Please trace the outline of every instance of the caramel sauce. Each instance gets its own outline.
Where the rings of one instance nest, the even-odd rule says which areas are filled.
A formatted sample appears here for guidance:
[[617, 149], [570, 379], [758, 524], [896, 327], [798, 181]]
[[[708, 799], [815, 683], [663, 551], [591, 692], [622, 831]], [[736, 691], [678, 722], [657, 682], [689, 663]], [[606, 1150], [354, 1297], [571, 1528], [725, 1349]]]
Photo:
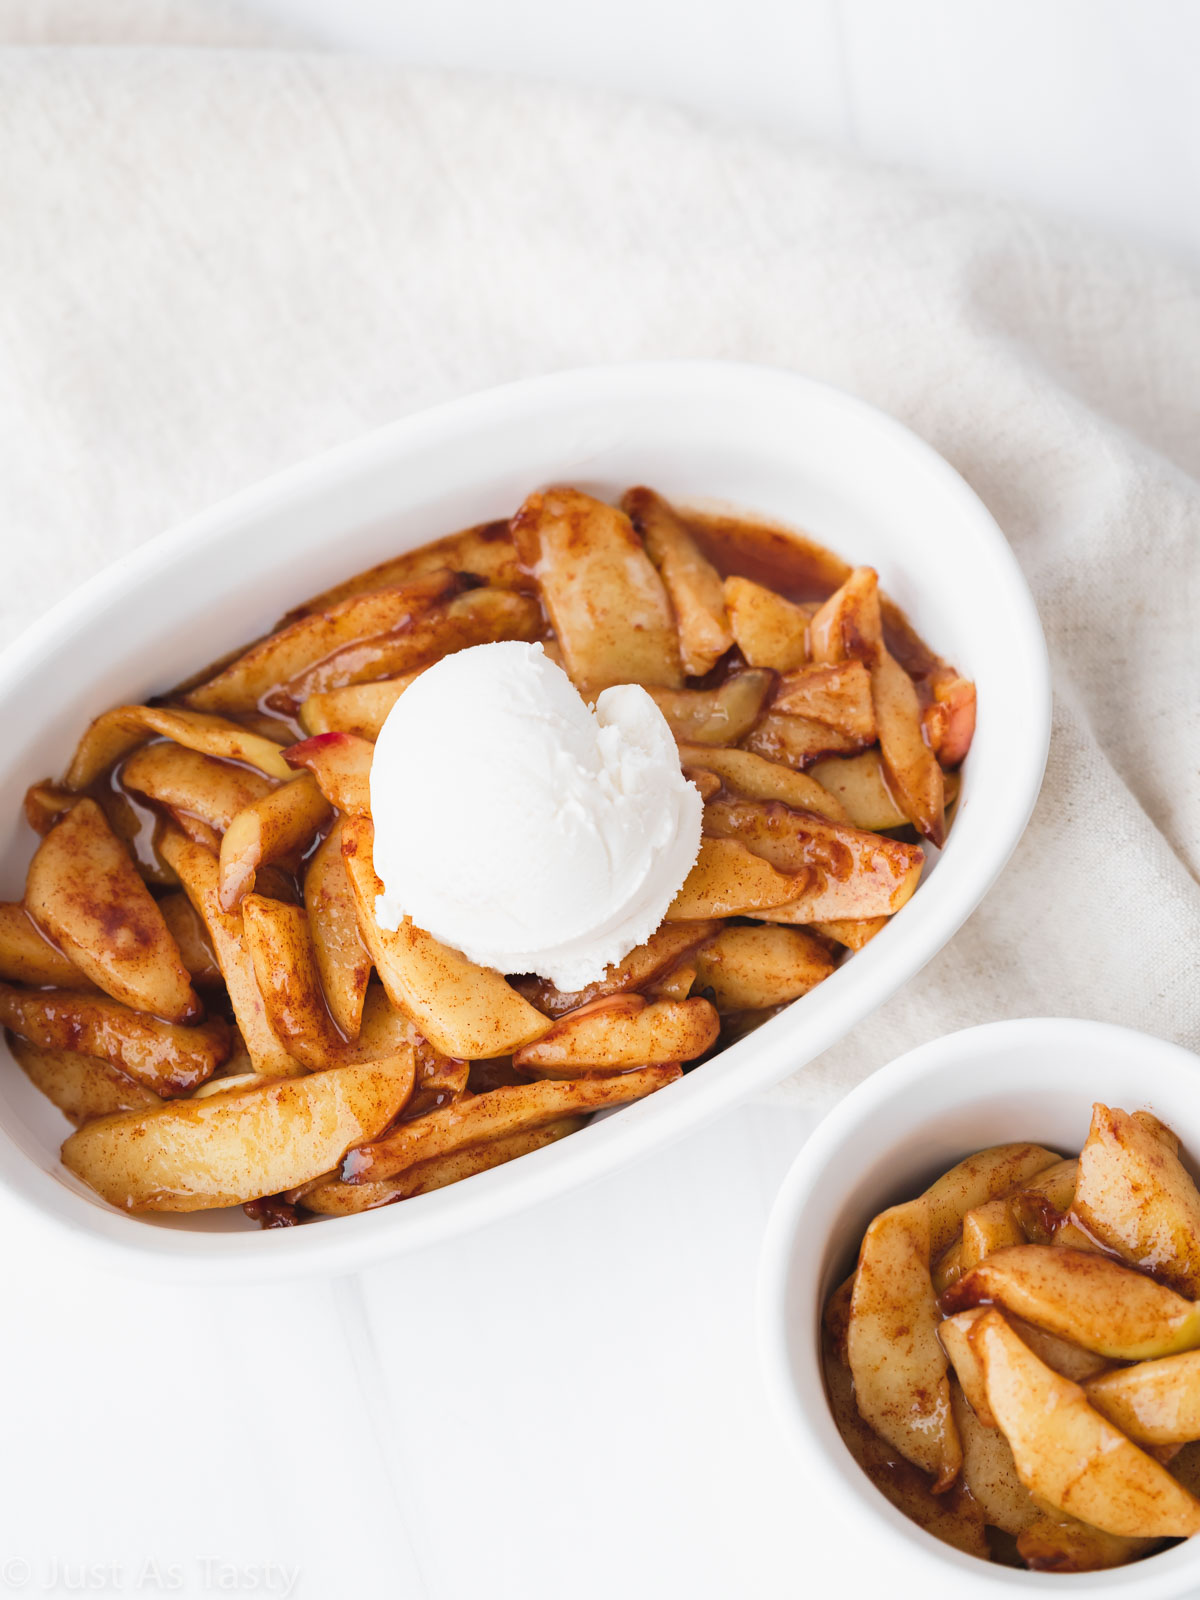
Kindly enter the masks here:
[[126, 757], [96, 779], [87, 791], [102, 809], [111, 828], [127, 845], [142, 875], [152, 887], [169, 887], [175, 883], [175, 875], [160, 858], [155, 847], [155, 838], [163, 824], [163, 815], [142, 795], [123, 785], [122, 774]]
[[288, 1202], [280, 1194], [245, 1203], [242, 1208], [248, 1218], [256, 1222], [265, 1230], [296, 1226], [304, 1220], [295, 1205]]
[[[741, 518], [731, 515], [688, 512], [684, 520], [694, 539], [722, 577], [742, 576], [771, 589], [797, 604], [824, 602], [853, 571], [851, 564], [804, 534], [758, 520]], [[946, 670], [946, 664], [921, 639], [897, 605], [881, 595], [881, 607], [886, 647], [917, 682], [919, 694], [933, 674]]]
[[723, 577], [741, 576], [770, 588], [795, 603], [820, 602], [829, 597], [847, 578], [852, 567], [832, 552], [799, 533], [788, 531], [767, 523], [728, 515], [690, 512], [683, 517], [686, 525], [702, 552]]

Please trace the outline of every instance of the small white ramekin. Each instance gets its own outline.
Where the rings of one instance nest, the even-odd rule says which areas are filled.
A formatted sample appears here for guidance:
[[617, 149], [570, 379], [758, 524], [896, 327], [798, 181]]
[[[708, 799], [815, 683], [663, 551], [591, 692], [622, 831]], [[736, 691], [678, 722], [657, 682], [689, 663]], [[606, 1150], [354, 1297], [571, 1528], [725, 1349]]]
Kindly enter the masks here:
[[1027, 1019], [989, 1024], [936, 1039], [891, 1063], [847, 1096], [804, 1144], [777, 1197], [764, 1242], [758, 1293], [759, 1350], [773, 1406], [806, 1467], [812, 1493], [825, 1497], [836, 1526], [846, 1594], [953, 1595], [956, 1600], [1046, 1592], [1068, 1597], [1137, 1596], [1139, 1600], [1175, 1600], [1200, 1593], [1200, 1538], [1129, 1566], [1095, 1574], [1034, 1574], [987, 1564], [937, 1541], [891, 1505], [860, 1470], [837, 1431], [826, 1400], [820, 1361], [820, 1320], [825, 1298], [850, 1269], [866, 1224], [879, 1210], [917, 1193], [940, 1172], [976, 1149], [1026, 1138], [1071, 1155], [1086, 1139], [1093, 1102], [1151, 1111], [1175, 1131], [1192, 1159], [1200, 1155], [1200, 1058], [1178, 1046], [1135, 1031], [1101, 1023], [1064, 1019]]

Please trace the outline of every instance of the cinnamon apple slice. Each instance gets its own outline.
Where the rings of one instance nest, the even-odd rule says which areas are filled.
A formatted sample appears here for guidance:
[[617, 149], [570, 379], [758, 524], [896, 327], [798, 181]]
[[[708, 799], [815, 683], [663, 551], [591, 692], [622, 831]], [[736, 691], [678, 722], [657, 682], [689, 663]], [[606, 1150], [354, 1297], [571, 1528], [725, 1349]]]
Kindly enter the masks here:
[[877, 575], [871, 568], [857, 568], [814, 617], [811, 630], [813, 660], [830, 664], [859, 658], [868, 666], [881, 753], [892, 792], [912, 824], [935, 845], [941, 846], [945, 838], [944, 783], [941, 768], [924, 735], [921, 706], [915, 685], [899, 662], [888, 652], [884, 640]]
[[981, 1362], [988, 1406], [1011, 1448], [1019, 1479], [1032, 1494], [1068, 1515], [1120, 1537], [1188, 1537], [1200, 1530], [1200, 1503], [1156, 1461], [1142, 1451], [1089, 1404], [1083, 1390], [1039, 1361], [995, 1309], [988, 1309], [975, 1323], [968, 1336]]
[[935, 1479], [935, 1492], [950, 1488], [962, 1462], [961, 1445], [952, 1413], [946, 1354], [937, 1335], [938, 1311], [930, 1276], [930, 1214], [924, 1196], [880, 1213], [869, 1226], [862, 1243], [852, 1293], [845, 1346], [860, 1414], [884, 1440]]
[[132, 1008], [175, 1022], [189, 1021], [204, 1013], [178, 948], [157, 905], [95, 800], [81, 798], [46, 835], [30, 864], [24, 902], [36, 922], [96, 987]]
[[1151, 1279], [1100, 1254], [1068, 1248], [1027, 1244], [1000, 1250], [963, 1275], [942, 1297], [942, 1307], [950, 1313], [985, 1302], [997, 1304], [1044, 1330], [1112, 1359], [1136, 1361], [1169, 1355], [1200, 1346], [1200, 1304], [1188, 1301]]

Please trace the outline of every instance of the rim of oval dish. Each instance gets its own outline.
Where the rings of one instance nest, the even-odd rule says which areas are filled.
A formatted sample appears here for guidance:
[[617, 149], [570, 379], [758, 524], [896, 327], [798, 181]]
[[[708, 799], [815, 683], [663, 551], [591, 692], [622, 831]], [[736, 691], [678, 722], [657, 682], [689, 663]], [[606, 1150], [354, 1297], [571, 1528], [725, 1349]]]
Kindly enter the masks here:
[[715, 361], [672, 361], [584, 368], [527, 379], [448, 402], [404, 418], [275, 475], [146, 542], [69, 593], [0, 655], [0, 704], [67, 648], [73, 632], [179, 562], [323, 491], [349, 492], [357, 478], [448, 442], [479, 443], [490, 424], [529, 422], [571, 406], [620, 408], [623, 401], [706, 400], [735, 415], [738, 403], [813, 406], [869, 444], [901, 457], [945, 504], [980, 564], [979, 591], [1006, 613], [1024, 741], [1006, 766], [1007, 829], [975, 839], [963, 814], [950, 835], [974, 845], [922, 888], [891, 924], [822, 985], [685, 1078], [562, 1141], [446, 1189], [327, 1225], [261, 1232], [211, 1232], [159, 1226], [109, 1207], [31, 1159], [6, 1128], [0, 1128], [0, 1185], [37, 1220], [86, 1250], [105, 1249], [113, 1264], [160, 1276], [258, 1282], [323, 1269], [345, 1272], [378, 1258], [438, 1242], [605, 1175], [791, 1074], [835, 1042], [892, 995], [948, 942], [996, 880], [1024, 831], [1040, 790], [1049, 744], [1051, 709], [1049, 662], [1037, 611], [1013, 552], [989, 511], [948, 462], [899, 421], [841, 390], [781, 369]]

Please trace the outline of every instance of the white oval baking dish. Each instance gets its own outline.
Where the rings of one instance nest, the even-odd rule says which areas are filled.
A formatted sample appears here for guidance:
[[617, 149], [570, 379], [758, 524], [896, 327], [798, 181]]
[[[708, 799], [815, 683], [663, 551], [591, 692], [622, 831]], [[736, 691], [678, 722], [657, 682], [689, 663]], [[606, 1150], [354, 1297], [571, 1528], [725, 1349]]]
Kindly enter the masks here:
[[564, 481], [608, 496], [643, 481], [684, 502], [726, 504], [807, 532], [854, 562], [869, 563], [932, 646], [978, 683], [979, 722], [948, 847], [911, 902], [874, 941], [810, 995], [667, 1090], [600, 1120], [573, 1137], [461, 1184], [353, 1218], [261, 1233], [238, 1212], [131, 1217], [106, 1206], [65, 1172], [57, 1158], [67, 1124], [10, 1063], [0, 1074], [0, 1183], [39, 1217], [92, 1252], [164, 1276], [259, 1280], [311, 1271], [339, 1271], [467, 1229], [610, 1171], [795, 1071], [851, 1028], [931, 958], [975, 908], [1011, 853], [1030, 815], [1043, 774], [1050, 724], [1049, 668], [1036, 610], [1008, 544], [978, 498], [940, 457], [898, 423], [848, 395], [783, 371], [711, 362], [617, 366], [562, 373], [489, 391], [407, 418], [239, 495], [140, 548], [63, 601], [0, 658], [0, 715], [6, 736], [0, 798], [0, 894], [18, 895], [34, 840], [20, 814], [26, 785], [63, 769], [86, 720], [111, 704], [146, 698], [267, 628], [293, 603], [357, 570], [433, 537], [511, 512], [534, 487]]

